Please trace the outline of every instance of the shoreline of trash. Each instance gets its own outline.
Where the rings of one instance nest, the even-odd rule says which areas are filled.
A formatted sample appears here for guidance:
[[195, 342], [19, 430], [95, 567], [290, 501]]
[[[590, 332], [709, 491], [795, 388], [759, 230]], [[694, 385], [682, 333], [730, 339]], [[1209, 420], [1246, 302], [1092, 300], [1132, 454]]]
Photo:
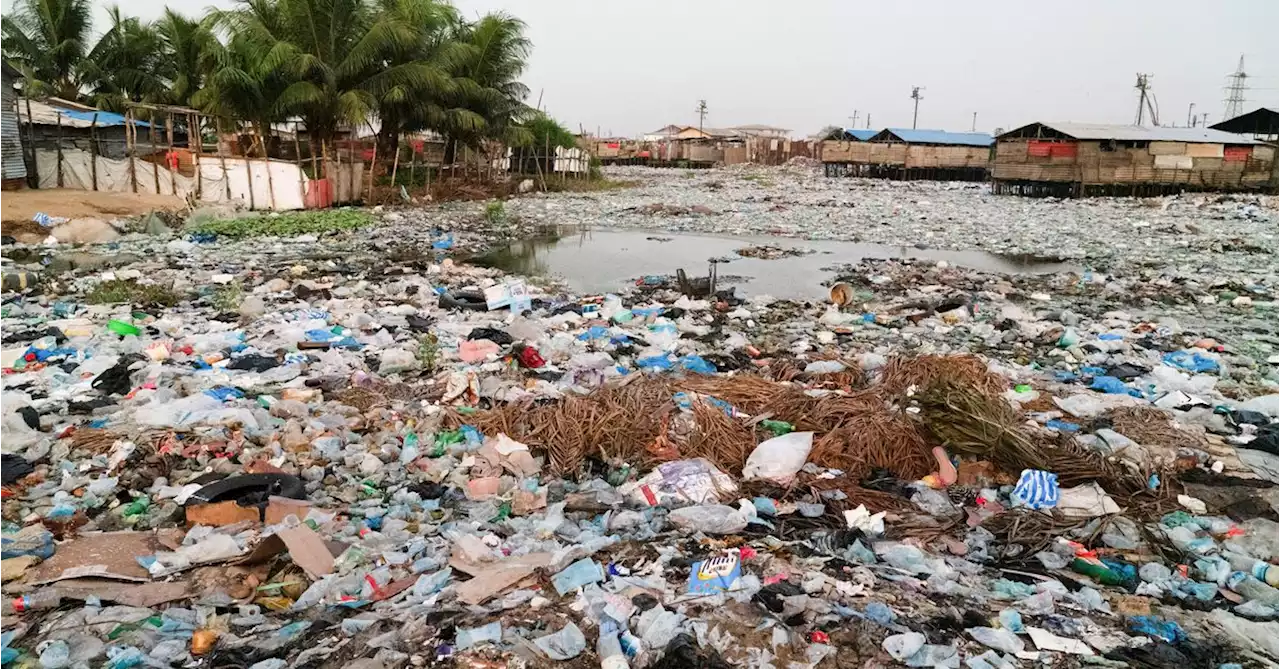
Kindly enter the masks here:
[[[1278, 598], [1276, 363], [1272, 282], [1215, 284], [1157, 270], [1008, 275], [916, 260], [865, 260], [831, 273], [837, 302], [741, 296], [703, 276], [649, 276], [614, 294], [574, 295], [549, 282], [454, 260], [530, 233], [555, 206], [620, 210], [650, 192], [514, 199], [504, 220], [488, 220], [470, 205], [374, 210], [356, 228], [234, 240], [209, 232], [126, 235], [4, 297], [4, 661], [7, 666], [190, 666], [403, 668], [408, 666], [821, 667], [1211, 666], [1277, 666]], [[699, 192], [739, 171], [713, 170], [695, 177], [655, 176]], [[707, 214], [662, 208], [664, 221]], [[748, 254], [776, 257], [786, 251], [743, 245]]]

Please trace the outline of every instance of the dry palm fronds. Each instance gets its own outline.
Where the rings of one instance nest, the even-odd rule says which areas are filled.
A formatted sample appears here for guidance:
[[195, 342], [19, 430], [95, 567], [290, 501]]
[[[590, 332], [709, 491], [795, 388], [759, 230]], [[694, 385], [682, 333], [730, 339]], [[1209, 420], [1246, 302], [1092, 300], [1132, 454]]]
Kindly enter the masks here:
[[97, 453], [103, 453], [110, 450], [115, 441], [122, 437], [117, 434], [104, 429], [92, 428], [78, 428], [69, 437], [70, 445], [73, 450], [85, 450]]
[[1208, 445], [1204, 435], [1189, 429], [1181, 428], [1176, 425], [1171, 414], [1162, 409], [1150, 406], [1130, 406], [1114, 408], [1107, 414], [1113, 429], [1141, 445], [1159, 447], [1167, 449], [1188, 448], [1203, 449]]
[[809, 459], [820, 466], [844, 470], [852, 480], [860, 480], [874, 468], [883, 468], [906, 480], [915, 480], [932, 472], [936, 467], [928, 446], [915, 425], [902, 415], [896, 415], [884, 409], [851, 417], [841, 426], [818, 437]]
[[389, 401], [385, 395], [369, 388], [354, 386], [338, 392], [335, 397], [339, 402], [355, 408], [364, 413], [373, 408], [388, 405]]
[[1071, 486], [1095, 480], [1111, 494], [1132, 495], [1144, 492], [1147, 488], [1145, 478], [1108, 461], [1096, 452], [1087, 449], [1066, 434], [1055, 444], [1042, 442], [1022, 428], [1019, 414], [1003, 399], [984, 396], [978, 389], [951, 381], [943, 381], [934, 384], [918, 396], [923, 426], [951, 452], [972, 455], [991, 460], [1007, 471], [1016, 472], [1026, 468], [1056, 472], [1060, 486]]
[[923, 355], [911, 357], [896, 356], [890, 359], [882, 370], [878, 385], [891, 395], [902, 395], [913, 386], [919, 389], [927, 388], [941, 381], [947, 381], [968, 386], [989, 397], [999, 397], [1008, 387], [1008, 380], [988, 370], [987, 366], [979, 357], [967, 355]]
[[756, 446], [757, 442], [752, 429], [745, 426], [741, 419], [731, 417], [718, 407], [703, 403], [695, 403], [692, 408], [696, 427], [690, 436], [687, 445], [681, 448], [681, 457], [701, 457], [710, 461], [722, 470], [735, 476], [742, 471], [748, 457]]

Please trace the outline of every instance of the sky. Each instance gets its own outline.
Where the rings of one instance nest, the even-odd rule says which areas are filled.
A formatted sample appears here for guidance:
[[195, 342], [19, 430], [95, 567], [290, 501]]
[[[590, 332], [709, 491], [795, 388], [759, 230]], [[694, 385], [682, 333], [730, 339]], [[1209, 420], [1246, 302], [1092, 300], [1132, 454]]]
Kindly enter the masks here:
[[[788, 128], [794, 137], [811, 135], [826, 125], [848, 125], [856, 110], [861, 128], [870, 114], [873, 128], [912, 126], [912, 87], [921, 86], [918, 127], [959, 131], [978, 130], [1010, 129], [1036, 120], [1133, 124], [1137, 107], [1136, 74], [1148, 73], [1163, 125], [1186, 125], [1189, 102], [1212, 123], [1222, 119], [1228, 77], [1243, 54], [1249, 78], [1246, 109], [1277, 105], [1280, 95], [1280, 4], [1273, 0], [1232, 0], [1223, 3], [1183, 0], [1075, 0], [1071, 2], [901, 0], [734, 0], [648, 0], [639, 3], [616, 0], [454, 0], [466, 16], [504, 10], [525, 20], [534, 48], [524, 80], [548, 112], [572, 129], [630, 137], [671, 124], [698, 125], [697, 101], [707, 100], [706, 126], [719, 127], [757, 123]], [[144, 18], [158, 17], [167, 3], [190, 13], [201, 1], [130, 0], [121, 7]], [[106, 3], [95, 2], [99, 29], [106, 23]], [[212, 0], [208, 6], [229, 7], [232, 0]], [[16, 0], [0, 0], [5, 12]]]

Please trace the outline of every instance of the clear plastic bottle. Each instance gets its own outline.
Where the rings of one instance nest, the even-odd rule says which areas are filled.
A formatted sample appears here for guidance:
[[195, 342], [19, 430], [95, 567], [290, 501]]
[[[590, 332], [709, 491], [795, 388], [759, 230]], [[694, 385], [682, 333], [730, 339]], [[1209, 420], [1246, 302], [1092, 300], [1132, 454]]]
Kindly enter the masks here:
[[1280, 608], [1280, 591], [1244, 572], [1234, 572], [1227, 579], [1227, 587], [1245, 597], [1247, 601], [1255, 601], [1273, 608]]
[[1257, 559], [1250, 556], [1228, 551], [1224, 551], [1221, 556], [1229, 562], [1233, 570], [1247, 573], [1273, 587], [1279, 586], [1278, 579], [1280, 575], [1280, 567]]
[[12, 599], [5, 599], [3, 610], [5, 615], [21, 614], [29, 611], [42, 610], [56, 608], [61, 602], [61, 598], [56, 590], [49, 589], [40, 591]]

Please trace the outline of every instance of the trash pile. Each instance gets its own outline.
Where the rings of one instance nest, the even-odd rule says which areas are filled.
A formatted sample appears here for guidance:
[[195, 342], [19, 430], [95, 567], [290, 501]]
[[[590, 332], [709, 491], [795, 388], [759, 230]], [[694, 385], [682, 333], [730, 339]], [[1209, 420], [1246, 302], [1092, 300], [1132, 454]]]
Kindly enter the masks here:
[[135, 235], [81, 252], [128, 262], [81, 262], [3, 297], [3, 664], [12, 667], [233, 666], [250, 668], [459, 666], [758, 667], [1276, 666], [1278, 662], [1277, 403], [1273, 362], [1244, 345], [1243, 326], [1217, 338], [1151, 300], [1122, 312], [1108, 285], [1151, 286], [1142, 277], [1001, 276], [907, 261], [865, 262], [844, 270], [828, 304], [741, 297], [692, 282], [644, 281], [616, 294], [586, 295], [457, 261], [453, 254], [497, 239], [474, 221], [458, 225], [426, 210], [374, 211], [375, 223], [289, 237], [256, 237], [243, 225], [169, 238]]

